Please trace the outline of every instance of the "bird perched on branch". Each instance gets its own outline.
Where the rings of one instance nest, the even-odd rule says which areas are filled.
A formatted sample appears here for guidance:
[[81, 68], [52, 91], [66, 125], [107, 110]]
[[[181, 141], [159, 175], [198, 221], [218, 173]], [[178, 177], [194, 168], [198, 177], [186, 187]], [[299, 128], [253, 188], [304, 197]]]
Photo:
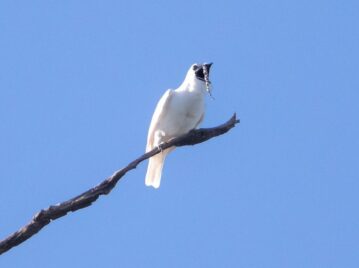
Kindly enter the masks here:
[[[161, 144], [181, 135], [185, 134], [199, 125], [203, 119], [205, 110], [204, 101], [206, 92], [211, 93], [210, 88], [209, 73], [212, 63], [193, 64], [188, 71], [183, 83], [175, 90], [168, 89], [159, 101], [154, 112], [149, 129], [147, 141], [146, 152], [150, 151]], [[175, 147], [171, 147], [150, 158], [146, 175], [145, 184], [157, 188], [160, 186], [161, 176], [164, 162], [168, 153], [172, 151]]]

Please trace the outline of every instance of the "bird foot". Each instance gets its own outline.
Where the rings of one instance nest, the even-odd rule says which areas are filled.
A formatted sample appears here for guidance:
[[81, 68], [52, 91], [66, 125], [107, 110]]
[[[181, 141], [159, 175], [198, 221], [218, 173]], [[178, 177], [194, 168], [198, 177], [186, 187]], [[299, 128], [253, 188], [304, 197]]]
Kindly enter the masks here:
[[165, 143], [161, 142], [160, 144], [155, 147], [162, 153], [163, 151], [162, 145]]

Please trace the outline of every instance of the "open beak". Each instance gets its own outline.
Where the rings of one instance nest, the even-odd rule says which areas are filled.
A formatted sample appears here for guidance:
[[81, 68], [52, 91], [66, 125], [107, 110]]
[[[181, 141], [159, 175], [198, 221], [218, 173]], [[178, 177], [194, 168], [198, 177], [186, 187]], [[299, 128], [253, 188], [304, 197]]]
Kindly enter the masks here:
[[202, 65], [207, 69], [208, 74], [213, 63], [206, 63]]

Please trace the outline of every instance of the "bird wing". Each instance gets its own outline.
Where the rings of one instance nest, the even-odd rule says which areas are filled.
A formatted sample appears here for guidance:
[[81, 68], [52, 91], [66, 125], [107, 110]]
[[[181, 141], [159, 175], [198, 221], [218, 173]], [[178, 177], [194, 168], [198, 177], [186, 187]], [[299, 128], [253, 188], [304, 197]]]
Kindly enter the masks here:
[[164, 94], [159, 101], [152, 117], [151, 123], [149, 128], [147, 141], [146, 152], [147, 152], [153, 149], [154, 137], [156, 129], [157, 131], [158, 126], [162, 119], [165, 115], [168, 108], [171, 102], [172, 96], [173, 98], [173, 92], [175, 91], [168, 89]]

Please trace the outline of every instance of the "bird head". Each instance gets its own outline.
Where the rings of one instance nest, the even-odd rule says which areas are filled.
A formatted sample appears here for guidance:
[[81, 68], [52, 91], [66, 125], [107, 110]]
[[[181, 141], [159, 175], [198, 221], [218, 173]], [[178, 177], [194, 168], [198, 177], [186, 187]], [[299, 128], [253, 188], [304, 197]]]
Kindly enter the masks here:
[[186, 80], [191, 84], [194, 86], [198, 86], [203, 87], [210, 95], [210, 87], [211, 81], [210, 83], [209, 76], [210, 70], [212, 63], [208, 63], [198, 64], [196, 63], [192, 65], [191, 66], [187, 73]]

